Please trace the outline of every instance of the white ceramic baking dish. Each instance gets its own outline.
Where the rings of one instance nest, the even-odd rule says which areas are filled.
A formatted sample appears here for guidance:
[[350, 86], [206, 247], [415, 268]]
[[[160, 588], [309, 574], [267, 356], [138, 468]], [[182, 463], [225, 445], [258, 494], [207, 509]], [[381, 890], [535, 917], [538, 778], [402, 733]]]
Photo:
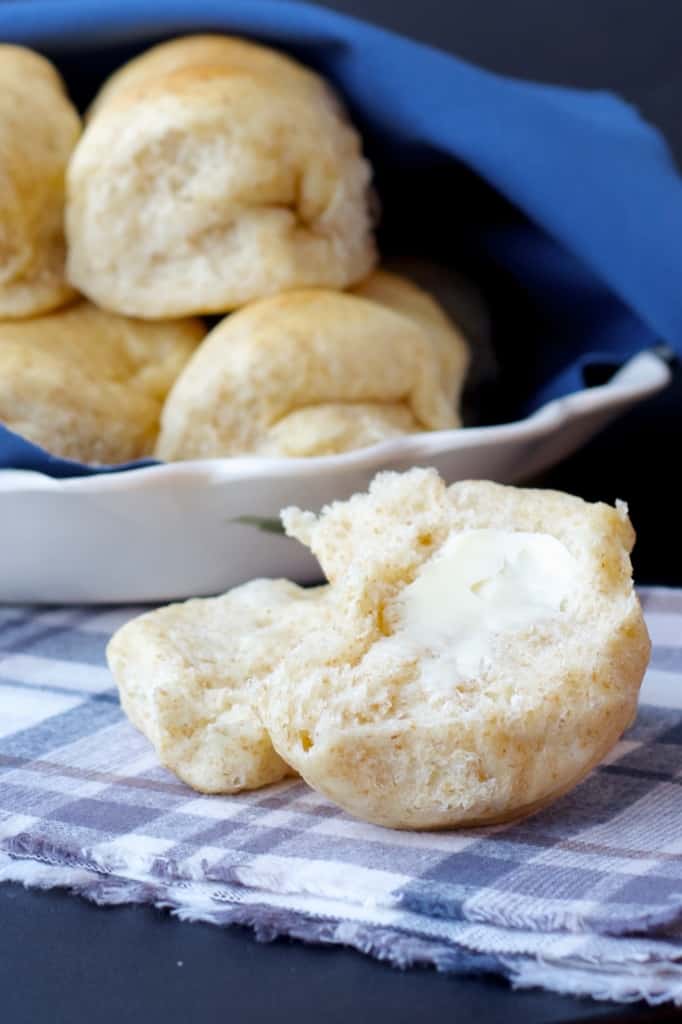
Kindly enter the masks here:
[[448, 482], [474, 477], [514, 483], [531, 477], [571, 453], [621, 412], [663, 388], [670, 381], [670, 369], [653, 351], [633, 357], [603, 386], [590, 388], [548, 403], [527, 419], [509, 424], [411, 435], [343, 455], [306, 459], [237, 458], [169, 464], [111, 474], [58, 480], [35, 472], [0, 470], [0, 602], [144, 602], [215, 593], [256, 576], [286, 576], [302, 583], [319, 578], [319, 566], [302, 546], [276, 532], [279, 509], [294, 503], [309, 510], [364, 489], [378, 470], [423, 465], [435, 466]]

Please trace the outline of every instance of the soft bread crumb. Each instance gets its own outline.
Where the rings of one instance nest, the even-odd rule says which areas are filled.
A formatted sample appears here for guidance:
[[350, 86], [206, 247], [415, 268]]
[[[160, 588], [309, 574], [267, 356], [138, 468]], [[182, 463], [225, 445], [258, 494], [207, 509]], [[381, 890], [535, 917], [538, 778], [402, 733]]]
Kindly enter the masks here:
[[303, 634], [323, 606], [326, 587], [305, 591], [284, 580], [256, 580], [218, 598], [194, 600], [161, 608], [130, 621], [114, 635], [107, 649], [107, 659], [120, 691], [122, 706], [133, 724], [151, 740], [162, 763], [193, 788], [205, 793], [230, 793], [262, 786], [292, 774], [286, 763], [276, 754], [257, 711], [258, 694], [263, 679], [287, 647]]
[[[313, 786], [358, 817], [397, 828], [434, 828], [503, 820], [534, 809], [574, 785], [605, 755], [632, 719], [651, 646], [632, 584], [629, 556], [635, 535], [624, 511], [550, 491], [525, 490], [479, 481], [464, 481], [447, 488], [434, 470], [416, 470], [378, 475], [367, 493], [329, 506], [317, 517], [290, 508], [282, 514], [287, 532], [308, 544], [319, 558], [338, 609], [333, 631], [323, 628], [307, 635], [305, 643], [292, 649], [268, 678], [262, 703], [263, 717], [277, 750]], [[564, 608], [523, 628], [491, 636], [489, 652], [475, 675], [459, 671], [448, 648], [430, 650], [403, 630], [399, 611], [402, 595], [452, 536], [483, 529], [546, 534], [560, 541], [576, 566], [576, 586]]]

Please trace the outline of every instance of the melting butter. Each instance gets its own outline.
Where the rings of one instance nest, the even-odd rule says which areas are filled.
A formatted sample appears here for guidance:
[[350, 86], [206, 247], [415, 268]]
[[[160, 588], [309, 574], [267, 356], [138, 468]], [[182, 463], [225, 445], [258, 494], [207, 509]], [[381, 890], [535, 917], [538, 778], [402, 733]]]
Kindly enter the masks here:
[[426, 656], [447, 662], [449, 678], [452, 670], [465, 675], [474, 674], [489, 655], [492, 636], [525, 629], [543, 619], [561, 614], [569, 597], [579, 587], [580, 573], [576, 560], [562, 543], [549, 534], [488, 529], [475, 529], [454, 534], [422, 569], [414, 581], [403, 590], [398, 602], [400, 621], [397, 633], [401, 639], [426, 651]]

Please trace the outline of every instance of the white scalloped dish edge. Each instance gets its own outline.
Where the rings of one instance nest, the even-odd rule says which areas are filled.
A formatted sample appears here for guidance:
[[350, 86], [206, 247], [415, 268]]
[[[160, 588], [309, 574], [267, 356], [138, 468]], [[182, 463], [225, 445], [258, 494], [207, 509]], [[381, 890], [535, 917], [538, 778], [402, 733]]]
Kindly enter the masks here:
[[281, 508], [293, 504], [312, 509], [365, 488], [375, 473], [384, 468], [405, 469], [414, 465], [434, 465], [448, 482], [473, 476], [512, 483], [536, 474], [572, 452], [623, 411], [664, 388], [671, 378], [670, 368], [655, 352], [644, 352], [630, 359], [605, 385], [580, 391], [550, 402], [525, 420], [499, 425], [410, 435], [342, 455], [291, 459], [245, 457], [173, 463], [98, 476], [58, 479], [25, 470], [0, 470], [0, 602], [144, 602], [215, 593], [255, 576], [287, 576], [302, 582], [320, 578], [314, 559], [297, 543], [242, 520], [276, 519]]

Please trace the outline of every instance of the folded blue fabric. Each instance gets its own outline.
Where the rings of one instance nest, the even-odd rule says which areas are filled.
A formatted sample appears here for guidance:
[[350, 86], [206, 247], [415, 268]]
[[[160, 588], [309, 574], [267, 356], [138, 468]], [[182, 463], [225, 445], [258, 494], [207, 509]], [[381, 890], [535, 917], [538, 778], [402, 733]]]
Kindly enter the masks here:
[[[522, 82], [489, 73], [445, 54], [361, 22], [319, 8], [265, 0], [171, 0], [160, 7], [155, 0], [100, 0], [97, 6], [74, 0], [0, 7], [0, 39], [34, 46], [58, 62], [77, 102], [85, 103], [106, 73], [134, 53], [163, 37], [205, 30], [244, 34], [288, 51], [330, 78], [344, 94], [364, 135], [384, 205], [383, 249], [434, 255], [475, 277], [489, 296], [497, 324], [497, 341], [511, 403], [496, 410], [495, 419], [511, 418], [528, 413], [550, 399], [585, 387], [584, 368], [596, 364], [614, 365], [661, 340], [682, 353], [682, 292], [679, 282], [682, 229], [682, 182], [662, 137], [628, 105], [614, 96]], [[106, 471], [52, 457], [0, 426], [0, 467], [35, 469], [58, 477]]]

